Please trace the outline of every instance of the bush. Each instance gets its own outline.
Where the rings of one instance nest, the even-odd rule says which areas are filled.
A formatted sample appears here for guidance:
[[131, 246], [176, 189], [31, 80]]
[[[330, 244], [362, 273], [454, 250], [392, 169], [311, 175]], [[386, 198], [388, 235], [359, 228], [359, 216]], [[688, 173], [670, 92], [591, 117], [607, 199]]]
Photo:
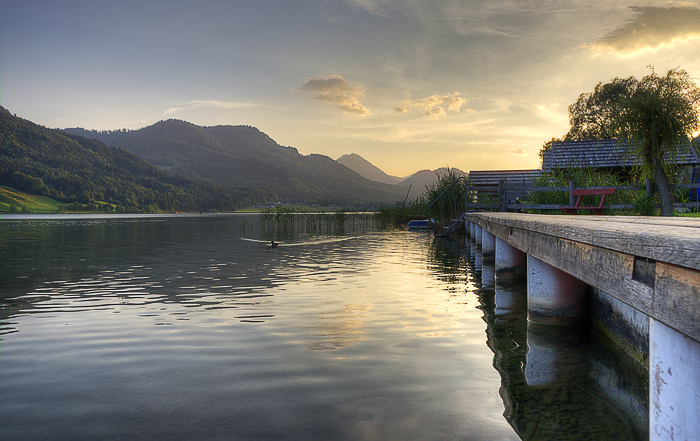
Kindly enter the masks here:
[[646, 195], [638, 198], [637, 199], [634, 204], [634, 211], [638, 214], [642, 216], [652, 216], [655, 214], [654, 199]]

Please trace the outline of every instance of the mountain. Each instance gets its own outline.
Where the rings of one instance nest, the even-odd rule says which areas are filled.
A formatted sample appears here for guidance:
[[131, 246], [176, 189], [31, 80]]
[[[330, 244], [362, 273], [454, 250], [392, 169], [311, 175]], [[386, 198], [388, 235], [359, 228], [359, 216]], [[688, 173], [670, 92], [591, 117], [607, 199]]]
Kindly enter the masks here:
[[303, 201], [342, 200], [357, 202], [394, 202], [403, 198], [403, 190], [396, 186], [369, 180], [325, 155], [302, 155], [294, 148], [281, 146], [264, 133], [253, 127], [245, 126], [225, 126], [203, 127], [179, 120], [167, 120], [139, 130], [100, 132], [65, 128], [65, 132], [100, 140], [108, 145], [129, 150], [160, 169], [193, 179], [200, 179], [221, 187], [251, 187], [275, 193], [281, 200]]
[[[430, 184], [436, 181], [439, 175], [447, 174], [448, 168], [441, 168], [434, 170], [421, 170], [404, 179], [388, 175], [365, 159], [359, 155], [353, 153], [344, 155], [337, 159], [338, 162], [355, 171], [366, 178], [375, 181], [389, 183], [404, 187], [412, 186], [414, 190], [421, 192]], [[468, 174], [458, 169], [451, 169], [465, 176]]]
[[[440, 168], [435, 170], [422, 170], [415, 173], [399, 183], [397, 185], [406, 187], [412, 185], [412, 189], [419, 189], [422, 191], [425, 187], [434, 182], [438, 179], [438, 175], [446, 174], [448, 168]], [[454, 171], [466, 176], [466, 173], [458, 169], [453, 168]]]
[[110, 147], [99, 141], [43, 127], [12, 115], [4, 107], [0, 108], [0, 184], [25, 192], [48, 197], [67, 203], [75, 202], [86, 205], [95, 205], [95, 201], [105, 201], [122, 211], [195, 211], [210, 210], [229, 211], [249, 204], [274, 200], [274, 194], [249, 188], [219, 188], [204, 182], [198, 182], [157, 169], [134, 154], [122, 149]]
[[337, 159], [337, 161], [366, 178], [373, 181], [386, 183], [389, 184], [397, 184], [402, 181], [402, 178], [388, 175], [380, 169], [369, 162], [358, 154], [353, 153], [344, 155]]

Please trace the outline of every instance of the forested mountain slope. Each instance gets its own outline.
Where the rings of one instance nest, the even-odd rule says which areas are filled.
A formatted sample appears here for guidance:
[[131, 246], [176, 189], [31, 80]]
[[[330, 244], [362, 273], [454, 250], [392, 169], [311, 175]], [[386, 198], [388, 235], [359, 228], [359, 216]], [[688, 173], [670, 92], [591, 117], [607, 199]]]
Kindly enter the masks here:
[[136, 154], [157, 167], [187, 177], [205, 180], [213, 184], [226, 187], [239, 186], [258, 188], [277, 194], [280, 200], [297, 201], [341, 200], [357, 202], [394, 202], [402, 198], [403, 191], [396, 186], [368, 180], [341, 164], [324, 155], [302, 155], [294, 148], [281, 146], [265, 134], [255, 128], [247, 126], [227, 126], [201, 127], [180, 120], [167, 120], [136, 131], [95, 132], [82, 129], [65, 129], [66, 132], [101, 140], [109, 145], [126, 149]]
[[231, 210], [250, 204], [274, 200], [274, 194], [249, 188], [218, 188], [208, 183], [198, 182], [160, 170], [129, 151], [108, 146], [99, 141], [43, 127], [13, 115], [6, 109], [0, 107], [0, 184], [33, 194], [48, 196], [67, 203], [77, 201], [87, 205], [96, 200], [107, 202], [126, 211], [160, 211]]

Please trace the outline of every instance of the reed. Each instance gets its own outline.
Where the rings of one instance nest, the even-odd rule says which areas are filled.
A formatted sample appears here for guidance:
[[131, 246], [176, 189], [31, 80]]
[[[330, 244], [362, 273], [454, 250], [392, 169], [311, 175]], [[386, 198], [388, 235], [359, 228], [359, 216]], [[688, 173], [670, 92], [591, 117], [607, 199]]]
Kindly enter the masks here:
[[435, 181], [427, 185], [421, 195], [410, 202], [405, 202], [383, 207], [376, 213], [377, 222], [382, 226], [405, 226], [410, 220], [425, 219], [428, 215], [435, 220], [437, 225], [446, 224], [463, 213], [465, 208], [465, 181], [461, 180], [439, 199], [437, 203], [430, 208], [430, 214], [426, 211], [429, 205], [441, 195], [459, 178], [464, 175], [452, 168], [443, 173], [437, 173]]
[[281, 236], [292, 236], [302, 234], [316, 234], [343, 235], [347, 233], [363, 232], [373, 227], [375, 223], [375, 219], [373, 213], [361, 213], [340, 209], [333, 212], [317, 211], [309, 211], [305, 209], [297, 209], [281, 206], [277, 206], [263, 209], [259, 218], [261, 228], [268, 233], [275, 233]]

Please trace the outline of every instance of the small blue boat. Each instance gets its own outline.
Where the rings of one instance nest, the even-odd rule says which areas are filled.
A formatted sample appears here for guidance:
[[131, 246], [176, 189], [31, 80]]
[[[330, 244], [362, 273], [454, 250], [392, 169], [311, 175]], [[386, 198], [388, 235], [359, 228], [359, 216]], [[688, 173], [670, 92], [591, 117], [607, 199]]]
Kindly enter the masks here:
[[430, 225], [430, 221], [428, 220], [411, 220], [413, 221], [409, 221], [407, 225], [409, 229], [423, 230], [428, 229]]

